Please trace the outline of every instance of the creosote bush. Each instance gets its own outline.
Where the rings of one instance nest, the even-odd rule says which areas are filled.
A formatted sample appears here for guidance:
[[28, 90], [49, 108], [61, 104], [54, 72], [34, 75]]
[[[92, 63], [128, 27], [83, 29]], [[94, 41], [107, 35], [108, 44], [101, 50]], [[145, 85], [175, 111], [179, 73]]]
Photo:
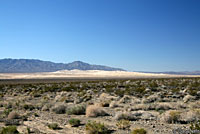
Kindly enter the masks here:
[[141, 128], [138, 128], [133, 130], [132, 129], [131, 134], [147, 134], [147, 131], [145, 129]]
[[48, 127], [53, 130], [59, 129], [59, 127], [57, 123], [50, 123], [52, 124], [48, 124]]
[[4, 113], [5, 116], [8, 116], [11, 111], [12, 113], [12, 109], [10, 107], [9, 109], [5, 109], [3, 113]]
[[81, 105], [77, 106], [70, 108], [67, 112], [68, 115], [84, 115], [86, 110], [86, 105]]
[[52, 110], [54, 113], [59, 114], [65, 114], [66, 112], [66, 107], [63, 105], [59, 105], [54, 107], [53, 106]]
[[123, 130], [131, 128], [130, 127], [130, 121], [128, 120], [121, 120], [119, 121], [118, 121], [116, 125], [118, 128], [119, 129], [123, 129]]
[[134, 116], [130, 113], [124, 112], [126, 113], [118, 112], [120, 113], [116, 113], [115, 118], [114, 116], [115, 120], [119, 120], [117, 121], [122, 120], [129, 120], [130, 121], [135, 120], [135, 116]]
[[73, 127], [76, 127], [80, 125], [80, 120], [78, 119], [73, 118], [69, 120], [69, 124]]
[[32, 105], [30, 104], [25, 104], [21, 107], [23, 107], [23, 109], [32, 111], [32, 110], [36, 108]]
[[89, 121], [86, 125], [85, 130], [86, 128], [86, 134], [109, 134], [109, 130], [108, 129], [104, 124], [95, 122], [96, 121]]
[[193, 130], [200, 130], [200, 120], [194, 123], [191, 123], [190, 129]]
[[5, 127], [1, 130], [0, 134], [19, 134], [19, 133], [16, 126], [7, 126], [9, 127]]
[[170, 110], [168, 111], [167, 111], [163, 114], [162, 115], [163, 117], [162, 118], [164, 122], [169, 123], [176, 123], [180, 121], [181, 113], [182, 112], [174, 110]]

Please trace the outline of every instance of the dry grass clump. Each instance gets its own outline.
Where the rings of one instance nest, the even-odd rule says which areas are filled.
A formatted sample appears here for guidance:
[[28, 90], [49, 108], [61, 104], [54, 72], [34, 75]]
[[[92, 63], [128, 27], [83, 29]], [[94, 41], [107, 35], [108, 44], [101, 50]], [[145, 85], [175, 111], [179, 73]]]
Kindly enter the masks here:
[[116, 101], [112, 101], [109, 105], [110, 108], [115, 108], [119, 106], [119, 105]]
[[152, 103], [160, 100], [160, 96], [156, 95], [158, 94], [153, 94], [153, 95], [146, 97], [148, 98], [143, 98], [142, 101], [142, 103]]
[[195, 96], [187, 95], [183, 98], [183, 102], [186, 103], [190, 101], [194, 101], [195, 100]]
[[14, 111], [10, 112], [8, 115], [8, 119], [18, 119], [20, 117], [18, 113]]
[[77, 105], [79, 106], [75, 106], [71, 108], [68, 110], [67, 109], [67, 114], [70, 115], [81, 115], [85, 114], [86, 109], [86, 105]]
[[104, 100], [109, 98], [110, 96], [110, 95], [106, 93], [102, 93], [99, 97], [99, 99]]
[[194, 101], [196, 102], [192, 102], [188, 104], [191, 109], [196, 109], [200, 108], [200, 101]]
[[54, 113], [59, 114], [65, 114], [66, 112], [66, 107], [63, 105], [59, 105], [57, 106], [56, 106], [51, 109]]
[[196, 121], [200, 119], [200, 111], [197, 110], [199, 109], [193, 109], [195, 110], [190, 110], [181, 114], [181, 121], [186, 123], [190, 123]]
[[119, 103], [131, 103], [132, 99], [129, 95], [124, 95], [119, 101]]
[[160, 115], [162, 116], [161, 119], [163, 121], [167, 123], [176, 123], [180, 121], [181, 119], [181, 112], [176, 110], [168, 110], [170, 111], [166, 111], [164, 114]]
[[130, 121], [128, 120], [121, 120], [119, 121], [118, 121], [116, 125], [118, 128], [119, 129], [124, 129], [122, 130], [129, 129], [131, 125], [130, 126]]
[[132, 108], [131, 106], [132, 111], [143, 110], [149, 110], [150, 104], [138, 104], [134, 105]]
[[120, 112], [116, 114], [114, 118], [116, 119], [114, 120], [128, 120], [133, 121], [131, 120], [136, 120], [136, 117], [130, 113], [128, 113], [124, 112], [126, 113]]
[[172, 105], [169, 103], [164, 103], [166, 102], [162, 103], [156, 103], [155, 108], [157, 110], [168, 110], [173, 109]]
[[104, 108], [94, 105], [89, 105], [86, 110], [86, 117], [93, 117], [102, 116], [109, 115], [102, 109]]

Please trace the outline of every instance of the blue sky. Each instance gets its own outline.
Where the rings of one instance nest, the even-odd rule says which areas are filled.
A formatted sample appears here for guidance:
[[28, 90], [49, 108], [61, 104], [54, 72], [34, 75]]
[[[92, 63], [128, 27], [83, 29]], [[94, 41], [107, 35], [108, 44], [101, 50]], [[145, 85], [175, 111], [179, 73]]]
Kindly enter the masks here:
[[48, 60], [55, 62], [62, 62], [66, 63], [79, 60], [93, 64], [99, 64], [123, 68], [130, 71], [189, 71], [200, 70], [200, 1], [198, 0], [0, 0], [0, 59], [5, 58], [22, 58]]

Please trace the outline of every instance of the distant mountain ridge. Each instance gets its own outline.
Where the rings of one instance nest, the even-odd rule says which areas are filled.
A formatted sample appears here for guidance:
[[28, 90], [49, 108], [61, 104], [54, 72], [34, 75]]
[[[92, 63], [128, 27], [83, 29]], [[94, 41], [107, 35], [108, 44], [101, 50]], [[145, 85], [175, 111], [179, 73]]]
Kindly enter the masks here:
[[161, 74], [165, 74], [178, 75], [200, 75], [200, 71], [184, 71], [180, 72], [170, 71], [168, 72], [145, 72], [143, 73], [148, 73]]
[[180, 72], [176, 72], [170, 71], [172, 72], [162, 72], [165, 74], [170, 74], [183, 75], [200, 75], [200, 71], [190, 71], [192, 72], [186, 71]]
[[93, 65], [80, 61], [75, 61], [71, 63], [63, 64], [65, 63], [56, 63], [48, 61], [45, 61], [33, 59], [0, 59], [0, 73], [25, 73], [44, 72], [52, 72], [62, 70], [71, 70], [75, 69], [82, 70], [96, 70], [115, 71], [126, 71], [124, 70], [119, 68], [115, 68], [106, 66], [98, 65]]

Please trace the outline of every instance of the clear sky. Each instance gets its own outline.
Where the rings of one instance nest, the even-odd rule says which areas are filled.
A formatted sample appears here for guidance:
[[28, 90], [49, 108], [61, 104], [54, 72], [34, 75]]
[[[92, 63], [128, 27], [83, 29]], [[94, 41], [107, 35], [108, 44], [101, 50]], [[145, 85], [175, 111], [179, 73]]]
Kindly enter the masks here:
[[22, 58], [48, 60], [55, 62], [61, 62], [66, 63], [79, 60], [89, 63], [118, 67], [131, 71], [189, 71], [200, 70], [200, 0], [0, 0], [0, 59], [5, 58]]

